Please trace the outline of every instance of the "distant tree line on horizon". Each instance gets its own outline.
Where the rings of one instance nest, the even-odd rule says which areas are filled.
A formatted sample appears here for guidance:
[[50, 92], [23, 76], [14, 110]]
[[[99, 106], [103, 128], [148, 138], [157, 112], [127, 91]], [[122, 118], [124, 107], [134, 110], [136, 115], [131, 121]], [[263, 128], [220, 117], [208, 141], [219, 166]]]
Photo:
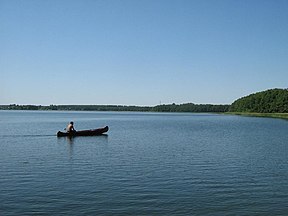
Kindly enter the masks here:
[[213, 112], [217, 113], [232, 112], [242, 112], [265, 113], [288, 113], [288, 89], [270, 89], [265, 91], [254, 93], [236, 100], [230, 105], [195, 104], [191, 103], [179, 104], [166, 104], [154, 106], [153, 107], [147, 106], [136, 106], [114, 105], [52, 105], [48, 106], [26, 105], [19, 105], [15, 104], [5, 105], [0, 105], [0, 110], [42, 110], [77, 111], [127, 111], [150, 112]]
[[201, 104], [195, 104], [191, 103], [181, 104], [178, 105], [174, 103], [172, 104], [168, 104], [158, 105], [153, 107], [145, 106], [136, 106], [114, 105], [52, 105], [48, 106], [34, 105], [19, 105], [15, 104], [5, 105], [0, 105], [0, 110], [47, 110], [70, 111], [127, 111], [150, 112], [227, 112], [229, 109], [229, 105], [223, 105]]
[[221, 105], [203, 104], [197, 104], [189, 103], [177, 105], [178, 104], [172, 103], [174, 104], [163, 105], [159, 105], [152, 108], [152, 111], [155, 112], [216, 112], [218, 113], [230, 111], [229, 110], [230, 105]]

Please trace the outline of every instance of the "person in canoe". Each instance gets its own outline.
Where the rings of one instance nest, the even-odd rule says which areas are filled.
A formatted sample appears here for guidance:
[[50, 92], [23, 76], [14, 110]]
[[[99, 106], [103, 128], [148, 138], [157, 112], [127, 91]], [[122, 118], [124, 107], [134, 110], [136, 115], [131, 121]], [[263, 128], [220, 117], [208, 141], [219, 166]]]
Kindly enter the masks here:
[[76, 132], [75, 128], [74, 127], [74, 123], [72, 120], [67, 126], [65, 130], [67, 131], [65, 132], [71, 133]]

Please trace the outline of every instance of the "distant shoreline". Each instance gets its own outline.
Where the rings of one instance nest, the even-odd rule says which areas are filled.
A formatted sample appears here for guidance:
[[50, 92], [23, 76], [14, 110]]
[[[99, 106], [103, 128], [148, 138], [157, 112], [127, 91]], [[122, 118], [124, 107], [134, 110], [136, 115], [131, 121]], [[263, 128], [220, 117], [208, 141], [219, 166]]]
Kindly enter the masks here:
[[39, 111], [104, 111], [129, 112], [159, 112], [182, 113], [215, 113], [227, 115], [235, 115], [251, 117], [262, 117], [271, 118], [288, 119], [288, 113], [266, 113], [244, 112], [228, 112], [230, 105], [220, 105], [202, 104], [196, 105], [198, 104], [182, 104], [178, 105], [174, 104], [164, 105], [160, 105], [152, 107], [146, 106], [140, 107], [142, 106], [136, 106], [114, 105], [52, 105], [48, 106], [34, 105], [18, 105], [12, 104], [14, 105], [0, 105], [0, 110], [6, 110]]
[[260, 117], [273, 118], [288, 119], [288, 113], [261, 113], [245, 112], [227, 112], [223, 114], [230, 115], [236, 115], [252, 117]]
[[36, 105], [20, 105], [16, 104], [4, 105], [0, 105], [0, 110], [39, 110], [39, 111], [43, 110], [50, 111], [48, 110], [59, 111], [122, 111], [155, 112], [193, 112], [198, 113], [202, 112], [215, 113], [223, 113], [229, 111], [230, 105], [223, 105], [201, 104], [196, 104], [190, 103], [182, 104], [178, 104], [172, 103], [174, 104], [166, 104], [154, 106], [137, 106], [115, 105], [52, 105], [48, 106]]

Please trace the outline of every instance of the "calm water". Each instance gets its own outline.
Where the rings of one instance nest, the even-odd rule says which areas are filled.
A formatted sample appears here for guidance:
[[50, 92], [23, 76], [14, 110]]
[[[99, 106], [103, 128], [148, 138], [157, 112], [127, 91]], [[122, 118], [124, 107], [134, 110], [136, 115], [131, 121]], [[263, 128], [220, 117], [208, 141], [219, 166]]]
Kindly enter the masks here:
[[[40, 112], [0, 111], [0, 215], [288, 215], [288, 121], [276, 119], [200, 114], [119, 113], [107, 112]], [[108, 136], [88, 137], [77, 137], [73, 139], [55, 137], [56, 132], [64, 128], [71, 119], [75, 122], [75, 129], [89, 129], [109, 125], [110, 129]]]

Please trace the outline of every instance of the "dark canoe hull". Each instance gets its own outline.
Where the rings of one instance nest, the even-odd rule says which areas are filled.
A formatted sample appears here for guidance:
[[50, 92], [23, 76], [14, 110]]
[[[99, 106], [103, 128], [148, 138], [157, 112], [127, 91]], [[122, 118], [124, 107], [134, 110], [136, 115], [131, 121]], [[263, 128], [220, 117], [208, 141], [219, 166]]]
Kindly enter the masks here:
[[70, 133], [58, 131], [57, 133], [57, 137], [65, 137], [69, 136], [67, 137], [83, 136], [93, 136], [102, 135], [102, 134], [107, 132], [109, 129], [109, 127], [107, 126], [105, 127], [96, 129], [88, 130], [77, 131]]

